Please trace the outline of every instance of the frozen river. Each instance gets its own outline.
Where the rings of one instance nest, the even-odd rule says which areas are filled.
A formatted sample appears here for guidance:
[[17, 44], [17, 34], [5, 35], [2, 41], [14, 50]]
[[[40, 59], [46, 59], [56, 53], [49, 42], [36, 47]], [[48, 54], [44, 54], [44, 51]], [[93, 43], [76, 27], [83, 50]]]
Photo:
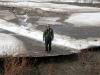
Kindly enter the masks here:
[[[72, 6], [71, 4], [72, 9], [69, 11], [81, 11], [81, 13], [72, 13], [68, 15], [65, 14], [65, 15], [60, 16], [56, 14], [55, 16], [54, 13], [51, 15], [48, 14], [50, 13], [45, 13], [50, 16], [43, 15], [45, 16], [41, 16], [37, 14], [35, 15], [31, 15], [31, 16], [28, 14], [20, 15], [16, 15], [16, 16], [12, 13], [7, 10], [2, 10], [2, 12], [0, 12], [2, 14], [0, 17], [1, 17], [0, 22], [0, 28], [4, 30], [4, 31], [1, 30], [0, 32], [5, 33], [7, 33], [18, 38], [19, 39], [23, 41], [27, 48], [28, 54], [30, 56], [50, 56], [61, 55], [65, 55], [69, 54], [76, 53], [80, 52], [80, 50], [90, 48], [88, 47], [100, 46], [100, 38], [99, 40], [100, 34], [100, 25], [99, 27], [100, 17], [99, 8], [91, 7], [86, 7]], [[49, 54], [44, 51], [44, 47], [43, 36], [43, 32], [47, 24], [51, 24], [51, 26], [54, 30], [55, 34], [55, 38], [53, 42], [53, 49], [51, 53]], [[58, 6], [63, 10], [64, 8], [67, 9], [62, 5], [57, 5]], [[54, 8], [56, 9], [56, 5], [54, 5], [53, 4]], [[71, 5], [66, 5], [69, 6], [69, 7], [66, 8], [69, 9], [70, 6]], [[52, 8], [52, 6], [48, 7], [47, 5], [48, 8]], [[85, 13], [82, 13], [82, 11], [85, 11]], [[44, 6], [41, 4], [42, 7], [46, 7]], [[47, 11], [47, 10], [48, 9], [44, 10]], [[52, 12], [51, 9], [50, 12]], [[6, 12], [6, 13], [3, 12], [7, 11]], [[39, 5], [38, 7], [40, 8]], [[61, 6], [63, 7], [60, 7]], [[58, 7], [57, 8], [58, 10]], [[53, 10], [54, 12], [54, 9]], [[99, 12], [96, 12], [97, 11]], [[86, 13], [87, 12], [89, 13]], [[11, 17], [8, 17], [9, 16]], [[8, 31], [10, 32], [7, 32]]]

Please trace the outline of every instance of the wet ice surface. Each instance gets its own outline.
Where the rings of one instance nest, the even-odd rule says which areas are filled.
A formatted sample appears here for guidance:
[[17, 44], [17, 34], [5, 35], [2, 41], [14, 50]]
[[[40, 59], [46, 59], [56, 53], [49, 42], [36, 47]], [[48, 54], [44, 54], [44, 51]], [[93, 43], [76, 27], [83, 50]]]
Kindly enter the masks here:
[[[81, 20], [80, 17], [80, 15], [87, 15], [87, 17], [85, 17], [86, 18], [90, 16], [96, 17], [94, 18], [95, 19], [91, 18], [95, 21], [94, 24], [90, 25], [90, 23], [89, 23], [91, 19], [87, 21], [84, 20], [84, 18], [83, 19], [82, 21], [88, 24], [83, 26], [82, 23], [80, 26], [72, 23], [73, 21], [74, 14], [71, 14], [71, 16], [67, 15], [63, 15], [66, 16], [62, 19], [61, 19], [62, 17], [55, 15], [57, 16], [27, 16], [27, 14], [23, 15], [17, 15], [17, 18], [12, 19], [12, 22], [11, 19], [7, 20], [0, 19], [0, 28], [14, 33], [9, 33], [7, 34], [12, 34], [24, 42], [24, 44], [28, 52], [27, 53], [28, 55], [33, 56], [38, 56], [36, 57], [44, 56], [48, 56], [65, 55], [75, 53], [81, 52], [80, 51], [80, 50], [95, 46], [100, 46], [100, 38], [99, 40], [100, 34], [99, 35], [100, 29], [99, 31], [100, 27], [96, 27], [95, 24], [96, 26], [98, 21], [98, 24], [100, 19], [98, 19], [96, 19], [97, 15], [98, 17], [99, 18], [99, 13], [90, 13], [92, 14], [84, 13], [79, 13], [76, 15], [79, 15], [77, 22]], [[53, 42], [53, 49], [50, 53], [46, 53], [44, 49], [43, 34], [44, 29], [47, 24], [52, 24], [51, 28], [52, 27], [54, 29], [55, 33], [55, 38]], [[94, 11], [94, 10], [99, 11], [99, 8], [94, 8], [88, 7], [86, 8], [75, 6], [74, 8], [74, 5], [72, 10], [77, 10], [76, 7], [78, 8], [82, 8], [78, 11], [83, 11], [83, 10], [87, 12], [88, 10], [88, 8]], [[72, 18], [68, 24], [68, 22], [67, 20], [71, 19], [69, 18]], [[63, 6], [59, 8], [65, 9], [64, 8], [64, 6], [60, 5]], [[17, 22], [21, 22], [20, 23], [16, 23], [16, 21], [18, 19], [18, 21]], [[49, 7], [52, 8], [53, 6]], [[68, 19], [65, 18], [69, 17]], [[7, 31], [2, 32], [4, 33]], [[57, 5], [53, 5], [55, 6]], [[76, 20], [76, 17], [75, 18]]]

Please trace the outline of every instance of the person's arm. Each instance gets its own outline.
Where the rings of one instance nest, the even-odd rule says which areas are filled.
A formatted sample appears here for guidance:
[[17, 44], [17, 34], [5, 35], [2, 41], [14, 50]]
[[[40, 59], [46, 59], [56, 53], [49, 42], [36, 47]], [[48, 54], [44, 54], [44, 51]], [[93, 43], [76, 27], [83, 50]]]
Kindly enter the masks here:
[[43, 42], [45, 39], [45, 30], [43, 33]]
[[52, 28], [52, 41], [54, 38], [54, 32]]

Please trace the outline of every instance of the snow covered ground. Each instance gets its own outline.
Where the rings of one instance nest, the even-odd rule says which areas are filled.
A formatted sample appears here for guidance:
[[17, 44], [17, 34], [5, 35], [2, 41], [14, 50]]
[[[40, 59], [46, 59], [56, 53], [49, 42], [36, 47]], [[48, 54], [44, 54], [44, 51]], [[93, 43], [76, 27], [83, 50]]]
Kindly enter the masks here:
[[[91, 1], [89, 0], [83, 1], [85, 0], [0, 0], [3, 1], [8, 1], [19, 2], [24, 1], [22, 2], [29, 1], [42, 2], [48, 2], [52, 1], [57, 2], [77, 2], [84, 3], [88, 3], [92, 1], [92, 0]], [[95, 3], [100, 2], [98, 0], [94, 0], [93, 3]]]
[[72, 15], [67, 19], [64, 21], [67, 22], [72, 23], [75, 27], [88, 26], [93, 26], [97, 27], [95, 26], [100, 27], [100, 12], [97, 13], [77, 13]]
[[56, 21], [60, 20], [60, 17], [40, 17], [38, 21], [37, 22], [37, 23], [42, 25], [45, 24], [49, 24], [56, 25], [54, 24], [59, 25], [63, 23], [58, 22]]
[[22, 55], [27, 53], [27, 51], [22, 41], [19, 40], [15, 37], [7, 34], [1, 33], [0, 34], [0, 43], [1, 41], [0, 46], [0, 54], [1, 58], [3, 55], [4, 57], [7, 56], [15, 56]]
[[[57, 15], [49, 15], [49, 13], [46, 14], [50, 16], [38, 16], [37, 14], [33, 16], [28, 16], [27, 14], [21, 15], [16, 15], [16, 17], [12, 14], [10, 18], [6, 15], [6, 17], [4, 14], [3, 18], [0, 14], [0, 28], [14, 33], [18, 35], [19, 36], [23, 36], [30, 39], [37, 41], [43, 44], [43, 32], [42, 30], [43, 26], [47, 25], [48, 24], [52, 24], [53, 28], [54, 26], [55, 33], [55, 37], [53, 42], [53, 46], [57, 46], [57, 48], [60, 47], [60, 50], [56, 50], [52, 50], [56, 52], [53, 53], [55, 54], [51, 53], [50, 56], [52, 55], [56, 55], [58, 53], [59, 56], [62, 52], [62, 54], [68, 54], [68, 52], [73, 53], [77, 53], [81, 51], [82, 49], [86, 49], [90, 47], [93, 47], [100, 46], [99, 30], [96, 29], [90, 29], [92, 27], [97, 27], [99, 26], [100, 18], [100, 8], [92, 7], [88, 7], [84, 6], [84, 7], [72, 5], [65, 4], [61, 4], [45, 3], [39, 3], [23, 2], [20, 2], [16, 3], [5, 4], [6, 6], [17, 7], [28, 7], [33, 9], [38, 8], [44, 11], [48, 11], [59, 12], [61, 13], [66, 12], [66, 13], [71, 12], [76, 12], [74, 13], [70, 13], [70, 15], [65, 15], [61, 16]], [[28, 53], [34, 53], [31, 55], [37, 54], [41, 55], [40, 54], [44, 56], [44, 53], [41, 53], [43, 47], [39, 49], [38, 49], [34, 50], [36, 51], [28, 50], [26, 52], [28, 51]], [[18, 18], [21, 21], [19, 26], [16, 22], [9, 21], [11, 20], [16, 21]], [[85, 29], [83, 28], [88, 26], [89, 28], [90, 30], [87, 29]], [[92, 30], [93, 34], [95, 35], [90, 34], [91, 32], [91, 30]], [[39, 50], [42, 49], [39, 54], [38, 50]], [[12, 13], [8, 11], [5, 12], [9, 12], [9, 15]], [[40, 47], [40, 43], [39, 46], [37, 44], [38, 48]], [[30, 21], [26, 22], [28, 21], [26, 20], [32, 20]], [[29, 28], [32, 26], [32, 29]], [[75, 38], [75, 37], [79, 37], [80, 38]], [[86, 38], [81, 38], [81, 37], [85, 37]], [[2, 12], [4, 11], [0, 12], [3, 14]], [[40, 14], [44, 14], [44, 12], [43, 13]], [[40, 27], [40, 29], [37, 28]], [[94, 34], [96, 33], [98, 33], [98, 34]], [[33, 42], [35, 41], [30, 41]], [[94, 12], [95, 10], [95, 14]], [[24, 16], [24, 20], [23, 18]], [[41, 27], [42, 25], [42, 29]], [[59, 53], [58, 51], [60, 51]], [[1, 4], [2, 6], [2, 3]], [[77, 12], [79, 13], [76, 13]], [[67, 18], [69, 19], [66, 19]], [[35, 19], [37, 20], [34, 20]], [[27, 27], [28, 26], [30, 27]], [[2, 55], [2, 52], [1, 53]]]
[[[53, 45], [61, 46], [62, 47], [66, 47], [66, 49], [67, 51], [67, 48], [72, 49], [73, 49], [72, 52], [74, 53], [80, 51], [81, 49], [85, 49], [90, 47], [93, 46], [100, 46], [100, 39], [98, 38], [94, 38], [80, 39], [71, 38], [70, 36], [66, 36], [57, 34], [55, 34], [55, 38], [53, 42]], [[12, 23], [10, 23], [1, 19], [0, 20], [0, 28], [6, 30], [13, 32], [22, 36], [24, 36], [28, 38], [34, 39], [38, 41], [43, 42], [42, 40], [44, 40], [42, 38], [43, 32], [38, 30], [34, 29], [31, 31], [27, 30], [24, 28], [18, 26]]]
[[34, 10], [37, 8], [42, 9], [40, 10], [46, 11], [59, 12], [70, 12], [68, 13], [73, 12], [89, 12], [89, 11], [93, 12], [96, 11], [94, 12], [100, 11], [100, 8], [93, 7], [89, 7], [85, 6], [84, 7], [73, 5], [65, 4], [61, 4], [47, 3], [43, 3], [29, 2], [20, 2], [14, 3], [10, 2], [8, 3], [0, 2], [0, 5], [12, 7], [23, 7], [30, 8]]

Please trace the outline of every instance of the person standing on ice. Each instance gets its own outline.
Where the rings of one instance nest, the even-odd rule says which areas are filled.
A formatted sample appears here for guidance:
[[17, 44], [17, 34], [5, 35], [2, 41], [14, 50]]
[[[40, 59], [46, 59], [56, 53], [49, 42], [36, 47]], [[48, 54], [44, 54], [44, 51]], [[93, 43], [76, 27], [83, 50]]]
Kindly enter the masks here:
[[53, 29], [49, 26], [51, 25], [47, 25], [47, 27], [43, 34], [43, 41], [45, 41], [45, 50], [48, 52], [52, 51], [51, 50], [52, 40], [53, 42], [54, 36]]

